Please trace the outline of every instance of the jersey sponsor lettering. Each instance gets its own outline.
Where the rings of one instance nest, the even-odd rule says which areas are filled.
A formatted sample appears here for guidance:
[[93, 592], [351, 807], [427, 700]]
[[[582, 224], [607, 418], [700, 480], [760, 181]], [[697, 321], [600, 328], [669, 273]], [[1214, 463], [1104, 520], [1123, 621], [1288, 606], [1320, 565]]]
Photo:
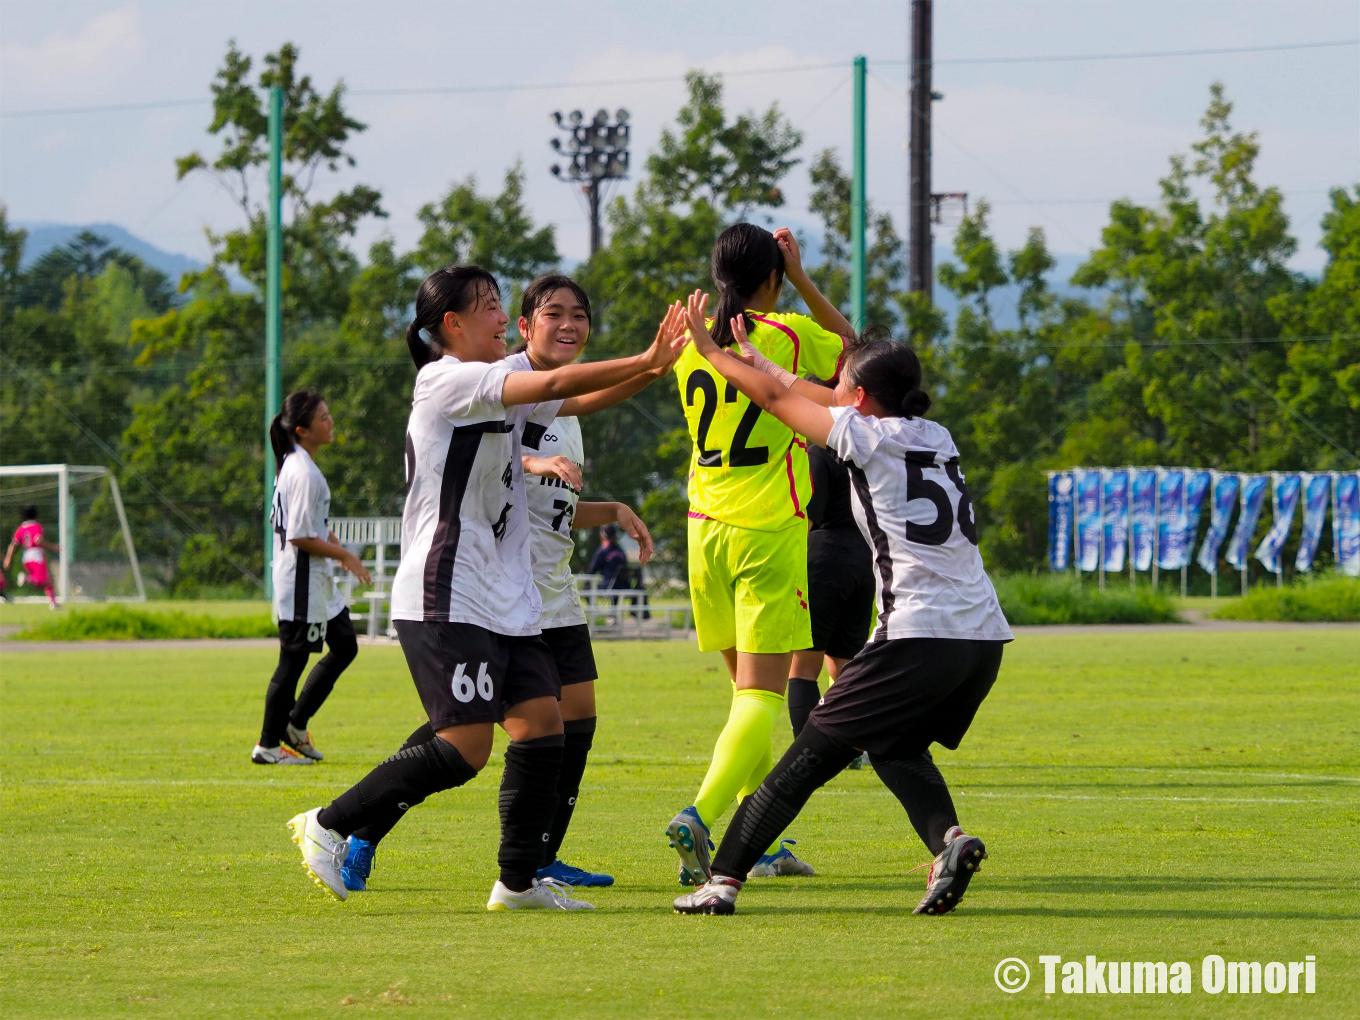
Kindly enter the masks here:
[[[718, 375], [691, 346], [686, 348], [675, 365], [679, 392], [693, 446], [688, 485], [690, 511], [734, 526], [773, 532], [804, 521], [811, 490], [805, 442], [781, 422], [766, 413]], [[844, 344], [843, 338], [820, 327], [809, 317], [791, 313], [751, 313], [755, 325], [748, 338], [764, 355], [788, 371], [828, 379], [836, 375]]]
[[835, 419], [828, 447], [849, 465], [855, 518], [872, 551], [879, 616], [873, 641], [915, 637], [1010, 640], [1012, 635], [981, 560], [971, 499], [952, 438], [944, 427], [922, 418], [878, 418], [862, 416], [851, 408], [830, 408]]

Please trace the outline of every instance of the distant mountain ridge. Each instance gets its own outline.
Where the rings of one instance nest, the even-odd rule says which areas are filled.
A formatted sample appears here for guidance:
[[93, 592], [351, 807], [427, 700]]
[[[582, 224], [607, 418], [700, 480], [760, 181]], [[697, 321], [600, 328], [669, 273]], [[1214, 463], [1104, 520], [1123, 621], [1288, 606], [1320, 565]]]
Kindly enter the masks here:
[[173, 285], [178, 285], [182, 273], [200, 271], [205, 264], [182, 254], [165, 251], [137, 237], [125, 228], [114, 223], [95, 223], [74, 225], [40, 222], [14, 222], [12, 226], [27, 231], [21, 266], [26, 268], [51, 249], [67, 244], [83, 231], [88, 231], [107, 239], [111, 245], [126, 251], [167, 275]]

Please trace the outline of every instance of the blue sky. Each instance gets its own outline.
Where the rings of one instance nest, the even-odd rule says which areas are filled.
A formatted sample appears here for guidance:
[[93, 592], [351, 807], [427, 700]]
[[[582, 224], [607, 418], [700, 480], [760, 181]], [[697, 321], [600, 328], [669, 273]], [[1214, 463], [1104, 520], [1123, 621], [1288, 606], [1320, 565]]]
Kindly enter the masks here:
[[[385, 2], [77, 3], [4, 1], [0, 65], [0, 111], [205, 97], [229, 38], [256, 57], [288, 40], [301, 46], [304, 70], [323, 86], [342, 77], [351, 89], [579, 82], [561, 89], [432, 96], [353, 96], [350, 111], [370, 128], [351, 145], [359, 166], [342, 177], [381, 189], [391, 219], [365, 228], [361, 245], [387, 231], [406, 245], [417, 235], [416, 209], [471, 172], [489, 190], [517, 157], [525, 162], [529, 203], [537, 220], [557, 225], [560, 249], [571, 260], [586, 254], [587, 230], [577, 195], [549, 175], [550, 110], [625, 106], [632, 110], [638, 159], [682, 102], [684, 70], [750, 71], [830, 62], [830, 69], [735, 76], [727, 81], [731, 109], [763, 108], [775, 99], [805, 135], [804, 157], [830, 145], [846, 152], [850, 137], [850, 60], [859, 52], [869, 57], [869, 196], [900, 219], [906, 203], [906, 1], [671, 3], [554, 2], [442, 3]], [[1328, 187], [1360, 181], [1360, 46], [1306, 51], [1087, 62], [939, 64], [934, 187], [990, 199], [996, 235], [1007, 246], [1019, 245], [1030, 226], [1044, 226], [1054, 251], [1080, 253], [1097, 243], [1109, 200], [1119, 196], [1153, 201], [1170, 153], [1188, 150], [1213, 79], [1225, 82], [1239, 128], [1260, 132], [1259, 178], [1282, 189], [1301, 244], [1296, 267], [1316, 271], [1324, 259], [1316, 244]], [[205, 258], [204, 228], [234, 226], [240, 214], [211, 179], [174, 182], [174, 158], [196, 149], [211, 155], [217, 144], [205, 134], [207, 105], [0, 120], [0, 196], [14, 219], [66, 222], [113, 221], [165, 249]], [[936, 57], [942, 60], [1251, 46], [1360, 38], [1360, 3], [1350, 2], [980, 2], [936, 2]], [[786, 220], [808, 223], [806, 162], [788, 178]], [[603, 80], [675, 76], [655, 84], [599, 85]]]

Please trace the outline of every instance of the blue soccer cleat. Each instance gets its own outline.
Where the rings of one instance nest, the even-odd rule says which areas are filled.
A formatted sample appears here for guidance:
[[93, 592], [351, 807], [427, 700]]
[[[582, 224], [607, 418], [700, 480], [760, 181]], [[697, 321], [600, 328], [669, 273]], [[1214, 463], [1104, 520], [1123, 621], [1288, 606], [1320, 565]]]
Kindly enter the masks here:
[[687, 886], [692, 885], [698, 886], [707, 883], [711, 876], [711, 861], [709, 851], [714, 849], [708, 828], [702, 821], [695, 807], [691, 806], [678, 813], [672, 820], [666, 831], [670, 844], [680, 856], [679, 884]]
[[376, 849], [376, 845], [355, 837], [350, 836], [348, 853], [341, 869], [341, 875], [345, 888], [350, 891], [366, 891], [366, 882], [372, 870]]
[[613, 876], [602, 873], [592, 873], [565, 863], [559, 859], [548, 866], [538, 870], [537, 875], [538, 879], [552, 879], [574, 887], [606, 887], [614, 884]]
[[789, 845], [796, 845], [796, 841], [791, 839], [781, 839], [779, 849], [776, 853], [762, 855], [748, 874], [747, 878], [795, 876], [815, 876], [815, 870], [810, 864], [797, 858], [788, 848]]

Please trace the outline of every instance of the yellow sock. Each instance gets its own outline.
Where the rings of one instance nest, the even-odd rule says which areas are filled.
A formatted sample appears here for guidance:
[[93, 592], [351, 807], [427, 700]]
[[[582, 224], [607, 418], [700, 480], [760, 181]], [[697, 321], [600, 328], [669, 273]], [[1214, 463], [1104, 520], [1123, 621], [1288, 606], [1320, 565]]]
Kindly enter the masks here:
[[[772, 733], [768, 748], [753, 768], [740, 794], [740, 799], [743, 800], [755, 792], [772, 769], [774, 762], [774, 753]], [[774, 844], [765, 852], [768, 854], [776, 853], [779, 848], [779, 842], [777, 838]]]
[[712, 762], [693, 804], [706, 825], [712, 826], [732, 804], [738, 795], [748, 784], [757, 766], [764, 762], [764, 770], [751, 788], [756, 788], [772, 766], [772, 735], [775, 724], [782, 712], [784, 696], [757, 689], [741, 689], [734, 694], [728, 721], [715, 744]]

